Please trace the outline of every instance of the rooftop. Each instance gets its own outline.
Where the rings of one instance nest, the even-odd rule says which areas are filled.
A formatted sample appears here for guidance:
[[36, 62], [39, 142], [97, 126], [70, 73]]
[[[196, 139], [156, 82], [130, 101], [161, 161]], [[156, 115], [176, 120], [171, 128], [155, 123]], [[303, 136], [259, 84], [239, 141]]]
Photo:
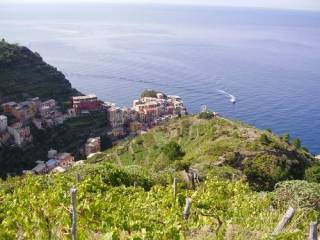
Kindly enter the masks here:
[[51, 159], [45, 164], [49, 167], [54, 167], [57, 163], [58, 162], [54, 159]]
[[15, 102], [8, 102], [1, 105], [8, 105], [12, 106], [18, 104]]
[[61, 173], [67, 171], [65, 169], [59, 166], [55, 167], [52, 171], [54, 173]]
[[57, 102], [53, 99], [49, 99], [49, 100], [42, 102], [43, 105], [48, 104], [54, 104]]
[[87, 141], [88, 145], [90, 143], [94, 143], [100, 141], [100, 137], [96, 137], [98, 138], [89, 138]]
[[71, 154], [69, 153], [59, 153], [57, 156], [57, 157], [59, 160], [64, 159], [71, 156]]
[[43, 171], [46, 167], [47, 166], [43, 163], [39, 163], [37, 166], [32, 169], [32, 171], [39, 173]]
[[74, 100], [83, 100], [92, 98], [96, 98], [98, 97], [94, 94], [88, 94], [90, 95], [80, 96], [75, 96], [71, 98]]

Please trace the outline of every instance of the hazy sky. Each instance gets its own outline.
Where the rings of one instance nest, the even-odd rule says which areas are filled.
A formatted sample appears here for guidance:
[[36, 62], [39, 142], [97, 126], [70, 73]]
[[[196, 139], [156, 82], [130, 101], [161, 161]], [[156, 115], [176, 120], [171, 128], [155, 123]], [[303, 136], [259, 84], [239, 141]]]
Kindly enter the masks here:
[[310, 10], [320, 10], [320, 0], [0, 0], [0, 3], [6, 3], [4, 4], [13, 3], [66, 3], [91, 3], [95, 2], [102, 3], [155, 3], [178, 4], [205, 4], [223, 6], [231, 6], [254, 7], [279, 8], [305, 9]]

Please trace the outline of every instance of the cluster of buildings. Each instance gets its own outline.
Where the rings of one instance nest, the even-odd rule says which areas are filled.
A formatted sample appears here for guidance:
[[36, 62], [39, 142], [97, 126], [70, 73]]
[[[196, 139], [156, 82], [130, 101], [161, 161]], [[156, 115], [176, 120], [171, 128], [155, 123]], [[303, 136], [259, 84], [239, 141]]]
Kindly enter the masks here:
[[[30, 173], [33, 174], [38, 174], [59, 173], [64, 172], [71, 167], [82, 161], [75, 162], [75, 158], [69, 153], [63, 152], [65, 153], [59, 153], [57, 150], [51, 149], [48, 152], [48, 159], [45, 163], [45, 161], [36, 161], [36, 166], [32, 169], [23, 171], [24, 174]], [[84, 146], [84, 152], [86, 157], [89, 158], [93, 156], [95, 154], [101, 151], [101, 141], [100, 137], [95, 137], [97, 138], [89, 138], [86, 142]]]
[[[40, 129], [44, 129], [61, 124], [67, 119], [82, 114], [86, 114], [92, 111], [107, 111], [106, 127], [109, 122], [110, 132], [107, 133], [111, 138], [117, 140], [130, 134], [134, 135], [142, 133], [150, 128], [155, 126], [172, 118], [186, 115], [187, 111], [182, 100], [179, 96], [167, 96], [160, 92], [152, 97], [142, 97], [138, 100], [134, 100], [132, 107], [118, 107], [114, 104], [104, 103], [99, 100], [96, 95], [76, 96], [72, 97], [72, 108], [69, 108], [66, 113], [60, 112], [56, 101], [52, 99], [43, 102], [38, 98], [32, 98], [22, 102], [8, 102], [1, 105], [2, 111], [5, 115], [0, 115], [0, 145], [9, 145], [13, 144], [20, 146], [32, 142], [32, 135], [30, 129], [31, 124]], [[37, 165], [32, 170], [24, 171], [26, 173], [44, 174], [54, 172], [63, 172], [67, 169], [76, 164], [75, 159], [70, 153], [59, 153], [55, 150], [51, 149], [48, 153], [48, 161], [36, 161]], [[101, 137], [89, 138], [80, 150], [83, 156], [88, 158], [101, 151]]]
[[108, 120], [112, 129], [110, 133], [113, 137], [121, 137], [126, 135], [129, 133], [133, 134], [148, 130], [148, 129], [168, 120], [175, 117], [187, 115], [187, 111], [182, 100], [179, 96], [166, 96], [165, 94], [158, 92], [155, 97], [143, 97], [137, 100], [133, 100], [133, 105], [131, 108], [125, 107], [123, 108], [117, 107], [112, 103], [108, 108]]
[[[55, 125], [61, 124], [67, 119], [76, 115], [75, 109], [68, 109], [68, 112], [64, 114], [59, 111], [57, 103], [54, 99], [47, 100], [42, 102], [38, 97], [34, 98], [31, 98], [25, 101], [17, 103], [18, 102], [11, 102], [3, 103], [1, 107], [5, 115], [0, 115], [0, 144], [6, 145], [9, 144], [14, 144], [18, 146], [21, 146], [32, 141], [32, 136], [30, 130], [30, 124], [33, 123], [33, 125], [39, 129], [43, 129], [51, 127]], [[15, 119], [14, 123], [8, 126], [8, 117], [9, 115]]]
[[0, 146], [2, 145], [6, 145], [10, 143], [15, 144], [21, 147], [24, 143], [28, 143], [32, 142], [32, 136], [31, 134], [30, 127], [25, 125], [21, 122], [17, 122], [13, 124], [9, 125], [8, 124], [8, 117], [4, 115], [0, 115]]
[[52, 149], [48, 151], [48, 161], [36, 161], [37, 165], [31, 170], [24, 171], [24, 173], [44, 174], [53, 172], [63, 172], [74, 165], [75, 164], [75, 160], [73, 156], [69, 153], [58, 153], [58, 151]]

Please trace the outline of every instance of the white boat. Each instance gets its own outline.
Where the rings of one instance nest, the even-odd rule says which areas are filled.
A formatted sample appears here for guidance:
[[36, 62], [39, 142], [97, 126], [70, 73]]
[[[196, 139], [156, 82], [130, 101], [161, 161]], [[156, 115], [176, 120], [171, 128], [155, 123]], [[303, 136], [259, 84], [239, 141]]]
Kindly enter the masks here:
[[233, 104], [237, 103], [236, 102], [236, 97], [231, 94], [227, 92], [222, 90], [218, 90], [218, 92], [230, 98], [230, 102]]

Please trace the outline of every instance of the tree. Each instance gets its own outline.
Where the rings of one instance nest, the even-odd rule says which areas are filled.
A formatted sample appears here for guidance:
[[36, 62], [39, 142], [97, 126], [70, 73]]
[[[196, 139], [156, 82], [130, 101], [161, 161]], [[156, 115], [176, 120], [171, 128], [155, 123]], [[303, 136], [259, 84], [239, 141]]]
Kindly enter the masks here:
[[176, 171], [181, 171], [183, 170], [187, 172], [189, 171], [191, 164], [191, 160], [181, 160], [179, 161], [175, 161], [174, 167]]
[[290, 136], [287, 132], [287, 134], [284, 134], [282, 138], [285, 142], [289, 143], [290, 141]]
[[209, 111], [203, 111], [205, 112], [201, 112], [198, 117], [200, 119], [207, 119], [208, 120], [214, 118], [214, 113]]
[[305, 175], [305, 179], [309, 182], [313, 182], [320, 183], [320, 165], [315, 165], [317, 166], [313, 166], [307, 169], [306, 168]]
[[262, 133], [264, 134], [261, 134], [260, 138], [260, 142], [264, 145], [268, 145], [272, 142], [271, 141], [266, 134]]
[[153, 90], [146, 90], [144, 91], [143, 91], [140, 97], [142, 98], [147, 97], [157, 98], [157, 94], [159, 93], [163, 94], [163, 95], [166, 100], [167, 96], [165, 94], [159, 91]]
[[301, 147], [301, 141], [298, 137], [297, 139], [294, 139], [292, 143], [293, 145], [296, 149], [300, 149]]
[[266, 131], [270, 133], [272, 133], [272, 129], [271, 128], [267, 128]]

